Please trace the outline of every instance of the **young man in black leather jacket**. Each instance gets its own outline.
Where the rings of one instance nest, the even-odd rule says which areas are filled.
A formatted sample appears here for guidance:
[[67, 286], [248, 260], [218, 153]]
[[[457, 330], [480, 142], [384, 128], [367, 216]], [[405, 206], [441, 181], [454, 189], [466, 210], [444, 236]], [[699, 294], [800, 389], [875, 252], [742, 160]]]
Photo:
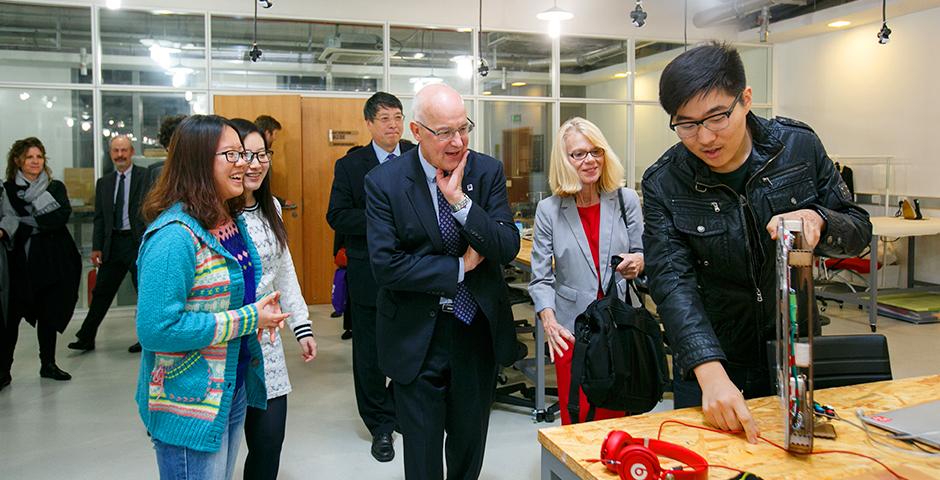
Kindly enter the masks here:
[[750, 112], [752, 97], [739, 53], [728, 45], [710, 44], [684, 52], [665, 68], [660, 81], [660, 103], [670, 116], [670, 126], [681, 139], [644, 173], [642, 185], [645, 221], [644, 245], [651, 291], [673, 352], [676, 408], [701, 405], [707, 422], [724, 430], [744, 429], [750, 442], [755, 442], [759, 430], [743, 399], [771, 394], [771, 376], [767, 367], [765, 341], [775, 338], [775, 232], [779, 217], [804, 220], [805, 237], [820, 256], [845, 257], [858, 255], [870, 242], [871, 226], [867, 213], [852, 202], [850, 194], [816, 134], [806, 124], [785, 118], [763, 119]]

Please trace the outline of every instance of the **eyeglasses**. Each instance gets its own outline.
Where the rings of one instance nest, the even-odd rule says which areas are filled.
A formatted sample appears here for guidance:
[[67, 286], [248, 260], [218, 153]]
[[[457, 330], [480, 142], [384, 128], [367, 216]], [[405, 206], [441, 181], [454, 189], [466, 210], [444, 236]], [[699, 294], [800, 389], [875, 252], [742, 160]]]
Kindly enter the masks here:
[[391, 116], [385, 115], [374, 118], [374, 122], [382, 124], [386, 124], [395, 123], [395, 124], [402, 123], [404, 118], [403, 115], [397, 115]]
[[603, 157], [605, 154], [605, 149], [597, 147], [589, 151], [581, 150], [577, 150], [573, 152], [569, 153], [569, 156], [575, 160], [580, 161], [584, 161], [589, 154], [593, 158], [597, 159]]
[[669, 127], [682, 139], [689, 138], [697, 134], [699, 130], [699, 126], [703, 126], [707, 129], [713, 132], [718, 132], [728, 127], [730, 123], [730, 116], [741, 99], [742, 91], [734, 99], [729, 109], [725, 112], [719, 113], [698, 121], [691, 121], [675, 123], [670, 123]]
[[233, 150], [221, 152], [216, 153], [217, 156], [223, 156], [227, 162], [232, 163], [237, 163], [240, 159], [243, 160], [248, 161], [248, 152]]
[[449, 141], [453, 138], [458, 135], [461, 137], [467, 136], [475, 127], [475, 123], [467, 117], [468, 123], [457, 129], [445, 128], [436, 131], [416, 120], [414, 121], [434, 135], [438, 142], [443, 142]]
[[261, 164], [266, 164], [270, 162], [273, 158], [273, 150], [262, 150], [264, 151], [254, 152], [249, 151], [245, 152], [246, 160], [249, 165], [256, 159]]

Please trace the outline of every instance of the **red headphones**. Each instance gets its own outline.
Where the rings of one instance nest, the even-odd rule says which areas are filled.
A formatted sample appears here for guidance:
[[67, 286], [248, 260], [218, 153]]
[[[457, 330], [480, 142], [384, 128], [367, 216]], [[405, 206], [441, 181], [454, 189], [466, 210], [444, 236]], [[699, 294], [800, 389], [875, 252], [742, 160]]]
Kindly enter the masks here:
[[[702, 456], [684, 447], [663, 441], [645, 438], [634, 438], [625, 431], [613, 430], [607, 435], [601, 449], [601, 458], [607, 469], [618, 474], [621, 480], [708, 480], [708, 463]], [[683, 463], [688, 466], [666, 470], [661, 466], [657, 454]]]

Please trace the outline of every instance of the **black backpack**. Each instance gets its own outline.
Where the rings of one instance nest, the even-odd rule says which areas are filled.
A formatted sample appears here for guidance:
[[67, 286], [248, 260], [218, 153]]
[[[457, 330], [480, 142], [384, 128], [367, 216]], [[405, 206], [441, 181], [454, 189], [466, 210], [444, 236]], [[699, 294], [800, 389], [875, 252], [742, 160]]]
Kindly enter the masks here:
[[[590, 405], [585, 421], [593, 421], [596, 407], [636, 414], [648, 412], [661, 400], [668, 377], [668, 372], [660, 325], [642, 305], [635, 307], [619, 299], [616, 287], [617, 271], [612, 271], [604, 298], [594, 301], [576, 319], [574, 333], [575, 341], [571, 372], [571, 381], [567, 407], [572, 423], [578, 423], [580, 418], [579, 388], [583, 391]], [[623, 261], [621, 257], [613, 256], [610, 261], [612, 270]], [[626, 222], [621, 197], [621, 217]], [[636, 290], [632, 280], [629, 285]]]

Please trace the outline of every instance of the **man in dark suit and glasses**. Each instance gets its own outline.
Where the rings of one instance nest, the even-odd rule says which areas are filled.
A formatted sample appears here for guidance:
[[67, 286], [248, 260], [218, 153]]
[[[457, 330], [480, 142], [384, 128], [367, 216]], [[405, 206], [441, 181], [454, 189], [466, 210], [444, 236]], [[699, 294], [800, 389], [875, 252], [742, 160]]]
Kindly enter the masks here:
[[379, 166], [366, 175], [368, 245], [375, 277], [379, 286], [376, 327], [379, 364], [394, 383], [396, 413], [403, 438], [405, 474], [407, 479], [444, 479], [444, 458], [449, 479], [475, 479], [480, 475], [498, 364], [507, 364], [516, 352], [507, 287], [502, 276], [502, 266], [513, 260], [521, 243], [509, 206], [502, 164], [496, 159], [468, 149], [469, 135], [475, 125], [467, 116], [462, 97], [449, 86], [438, 84], [425, 87], [416, 95], [411, 130], [420, 145], [397, 160]]
[[[133, 284], [137, 287], [137, 269], [136, 262], [138, 249], [146, 225], [140, 213], [141, 205], [150, 185], [150, 175], [146, 168], [133, 165], [134, 146], [131, 140], [126, 135], [111, 138], [109, 151], [115, 170], [99, 179], [96, 185], [95, 210], [91, 261], [98, 268], [97, 279], [88, 313], [77, 335], [77, 341], [69, 344], [67, 348], [84, 351], [94, 350], [97, 331], [127, 273], [131, 272]], [[141, 351], [138, 342], [128, 349], [131, 353]]]
[[403, 125], [402, 103], [395, 96], [379, 91], [366, 101], [363, 111], [366, 124], [373, 140], [367, 145], [351, 151], [336, 162], [333, 184], [326, 219], [337, 234], [342, 236], [347, 256], [347, 282], [351, 303], [354, 384], [358, 409], [361, 417], [373, 438], [372, 454], [380, 463], [394, 459], [393, 432], [397, 426], [392, 390], [379, 366], [376, 350], [376, 293], [378, 289], [372, 273], [366, 240], [365, 193], [363, 182], [367, 173], [377, 165], [391, 161], [414, 147], [412, 143], [401, 140]]

